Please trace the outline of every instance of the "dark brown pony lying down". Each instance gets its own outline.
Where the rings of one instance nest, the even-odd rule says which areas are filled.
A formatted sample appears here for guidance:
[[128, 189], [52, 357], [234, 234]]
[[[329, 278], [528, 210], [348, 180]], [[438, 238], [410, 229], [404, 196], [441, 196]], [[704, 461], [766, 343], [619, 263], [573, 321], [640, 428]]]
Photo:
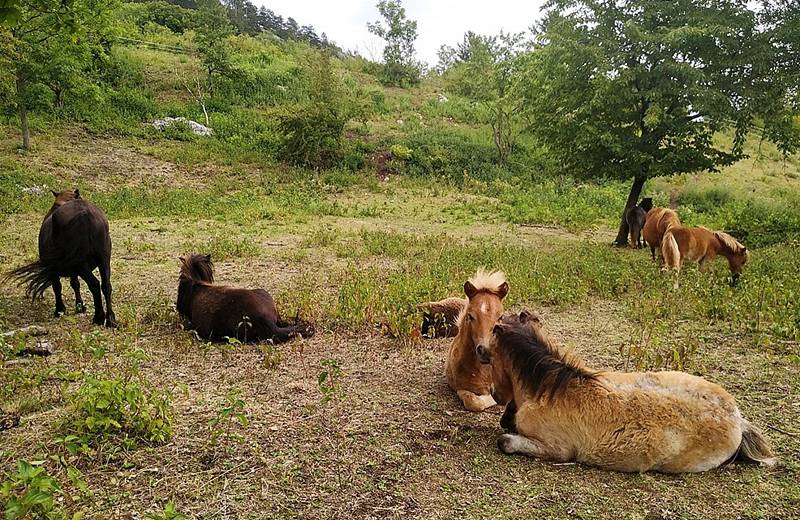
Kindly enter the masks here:
[[417, 306], [423, 313], [421, 328], [421, 332], [422, 336], [432, 338], [440, 338], [455, 337], [458, 332], [457, 318], [469, 301], [465, 298], [455, 297], [451, 297], [443, 300], [423, 303]]
[[294, 325], [281, 320], [272, 297], [268, 292], [262, 289], [244, 289], [213, 284], [213, 265], [210, 255], [191, 254], [180, 258], [181, 265], [176, 306], [179, 313], [190, 321], [193, 327], [201, 337], [211, 339], [236, 338], [242, 342], [269, 340], [282, 343], [295, 336], [311, 337], [314, 332], [313, 327], [296, 319]]

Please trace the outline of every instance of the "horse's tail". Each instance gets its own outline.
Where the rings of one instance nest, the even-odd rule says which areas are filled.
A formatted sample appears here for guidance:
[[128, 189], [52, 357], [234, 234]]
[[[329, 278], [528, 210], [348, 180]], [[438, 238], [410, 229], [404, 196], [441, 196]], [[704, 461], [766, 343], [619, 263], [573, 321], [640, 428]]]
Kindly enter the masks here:
[[253, 320], [253, 330], [257, 339], [273, 339], [276, 343], [280, 342], [284, 342], [294, 337], [301, 336], [305, 338], [309, 338], [313, 336], [315, 332], [314, 327], [303, 321], [296, 318], [294, 324], [289, 324], [285, 322], [277, 322], [261, 317], [255, 317]]
[[93, 235], [93, 215], [85, 210], [76, 214], [69, 222], [69, 234], [64, 230], [58, 228], [58, 222], [52, 218], [49, 223], [51, 227], [44, 240], [44, 247], [40, 247], [39, 260], [10, 271], [6, 276], [6, 280], [16, 278], [20, 285], [27, 285], [26, 295], [34, 300], [41, 297], [46, 289], [52, 285], [52, 280], [60, 276], [60, 273], [71, 272], [80, 268], [93, 253], [96, 239]]
[[680, 267], [680, 251], [676, 240], [673, 234], [668, 230], [663, 237], [661, 247], [662, 251], [662, 255], [664, 259], [666, 268], [671, 268], [676, 269]]
[[737, 460], [740, 460], [773, 466], [777, 463], [777, 459], [767, 441], [760, 430], [745, 419], [742, 419], [742, 437], [737, 456]]
[[46, 289], [52, 285], [52, 281], [58, 274], [51, 264], [45, 263], [38, 259], [37, 261], [30, 263], [8, 272], [4, 278], [4, 281], [16, 279], [19, 285], [27, 285], [26, 290], [26, 296], [34, 300], [42, 297]]

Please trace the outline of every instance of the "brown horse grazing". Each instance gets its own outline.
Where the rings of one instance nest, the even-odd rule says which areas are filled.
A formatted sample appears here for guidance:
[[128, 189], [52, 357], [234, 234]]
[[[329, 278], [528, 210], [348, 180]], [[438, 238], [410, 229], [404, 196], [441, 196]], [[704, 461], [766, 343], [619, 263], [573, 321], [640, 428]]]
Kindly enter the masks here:
[[480, 363], [476, 355], [476, 347], [486, 347], [492, 337], [492, 330], [503, 311], [502, 299], [508, 294], [509, 286], [502, 272], [486, 272], [479, 269], [475, 276], [465, 282], [464, 289], [468, 302], [461, 312], [457, 320], [458, 332], [449, 349], [445, 369], [448, 384], [456, 393], [468, 410], [478, 412], [496, 404], [491, 395], [491, 368]]
[[442, 300], [423, 303], [416, 307], [423, 312], [421, 328], [422, 337], [437, 338], [456, 337], [458, 330], [456, 320], [468, 302], [468, 300], [460, 297], [453, 297]]
[[506, 454], [517, 453], [558, 462], [576, 461], [615, 471], [632, 472], [657, 471], [670, 473], [706, 471], [736, 459], [772, 465], [776, 460], [767, 442], [758, 429], [743, 419], [733, 397], [722, 388], [699, 377], [679, 372], [622, 373], [591, 371], [578, 358], [563, 353], [538, 339], [522, 314], [505, 318], [495, 326], [489, 347], [476, 352], [481, 361], [491, 365], [494, 385], [493, 397], [501, 404], [513, 400], [518, 408], [512, 420], [516, 433], [504, 434], [498, 438], [498, 448]]
[[658, 250], [659, 258], [663, 260], [662, 254], [660, 250], [664, 234], [672, 227], [681, 225], [680, 219], [675, 211], [667, 208], [652, 208], [647, 214], [644, 226], [642, 229], [642, 235], [644, 239], [650, 247], [652, 259], [656, 260], [656, 250]]
[[641, 234], [642, 229], [646, 220], [647, 213], [653, 208], [652, 198], [644, 198], [638, 205], [627, 210], [625, 216], [629, 228], [630, 238], [632, 243], [632, 247], [637, 248], [643, 247], [643, 240]]
[[745, 264], [749, 258], [749, 253], [745, 246], [728, 234], [723, 232], [716, 232], [703, 227], [683, 227], [679, 226], [670, 228], [664, 235], [661, 248], [665, 263], [664, 270], [675, 270], [674, 286], [678, 286], [677, 278], [683, 263], [687, 259], [697, 261], [701, 271], [705, 271], [706, 265], [714, 260], [718, 254], [727, 258], [732, 275], [731, 284], [736, 284]]
[[243, 289], [213, 284], [213, 265], [210, 255], [192, 254], [179, 258], [181, 265], [176, 306], [179, 313], [190, 321], [192, 325], [201, 337], [211, 339], [235, 338], [242, 342], [267, 340], [271, 339], [277, 342], [283, 342], [295, 336], [312, 337], [314, 332], [312, 327], [295, 319], [296, 323], [291, 325], [281, 320], [272, 297], [268, 292], [262, 289]]
[[[55, 316], [65, 313], [66, 308], [62, 298], [60, 277], [69, 277], [71, 286], [75, 294], [77, 314], [86, 311], [80, 292], [79, 276], [86, 282], [92, 294], [94, 303], [94, 324], [116, 327], [115, 315], [112, 306], [112, 288], [110, 278], [111, 243], [108, 221], [101, 210], [81, 197], [78, 189], [71, 191], [53, 192], [55, 201], [41, 224], [38, 241], [39, 260], [11, 271], [7, 277], [19, 278], [21, 284], [27, 284], [26, 295], [34, 299], [41, 297], [47, 288], [52, 286], [55, 296]], [[95, 278], [93, 271], [97, 267], [99, 271], [101, 282]], [[102, 301], [104, 296], [106, 304], [105, 313]]]

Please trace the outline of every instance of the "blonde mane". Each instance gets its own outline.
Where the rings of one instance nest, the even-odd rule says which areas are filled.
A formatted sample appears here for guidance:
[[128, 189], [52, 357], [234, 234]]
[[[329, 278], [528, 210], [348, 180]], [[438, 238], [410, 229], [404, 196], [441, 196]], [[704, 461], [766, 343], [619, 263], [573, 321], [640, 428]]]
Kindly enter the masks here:
[[746, 252], [746, 247], [730, 235], [720, 231], [714, 232], [714, 234], [724, 247], [734, 254], [742, 254]]
[[468, 280], [478, 291], [497, 292], [502, 284], [507, 281], [505, 275], [502, 271], [487, 271], [483, 268], [479, 268], [474, 276]]
[[[479, 291], [494, 293], [498, 292], [501, 285], [507, 281], [505, 274], [501, 271], [488, 271], [483, 268], [479, 268], [474, 276], [467, 280]], [[455, 324], [460, 326], [466, 316], [468, 304], [463, 306], [455, 320]]]

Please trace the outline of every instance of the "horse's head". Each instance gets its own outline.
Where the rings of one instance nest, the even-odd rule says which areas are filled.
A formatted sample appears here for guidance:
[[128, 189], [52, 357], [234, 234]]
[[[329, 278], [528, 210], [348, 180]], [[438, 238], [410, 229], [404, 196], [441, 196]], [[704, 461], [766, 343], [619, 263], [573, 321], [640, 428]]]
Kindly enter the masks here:
[[213, 263], [211, 259], [211, 255], [193, 254], [178, 257], [181, 264], [180, 275], [181, 278], [202, 282], [213, 283], [214, 279], [213, 270]]
[[730, 235], [723, 232], [716, 232], [714, 233], [720, 244], [720, 251], [728, 260], [730, 270], [732, 274], [732, 284], [736, 284], [743, 270], [744, 266], [749, 259], [750, 254], [746, 247]]
[[499, 405], [504, 405], [513, 399], [513, 388], [511, 368], [507, 359], [500, 352], [499, 337], [505, 332], [513, 328], [532, 334], [538, 335], [541, 328], [540, 316], [536, 313], [524, 310], [518, 314], [509, 313], [502, 316], [492, 328], [492, 336], [487, 348], [480, 349], [476, 345], [476, 354], [480, 362], [484, 364], [492, 364], [492, 397]]
[[66, 190], [59, 192], [52, 190], [51, 191], [55, 199], [47, 215], [48, 216], [54, 212], [57, 209], [68, 202], [81, 198], [79, 190], [77, 188], [73, 190]]
[[639, 205], [639, 206], [647, 212], [649, 212], [653, 207], [653, 199], [649, 197], [645, 198], [643, 198]]
[[479, 350], [488, 348], [492, 335], [492, 328], [503, 313], [502, 299], [508, 294], [509, 286], [502, 272], [495, 272], [487, 273], [480, 269], [476, 275], [464, 283], [464, 290], [468, 300], [467, 304], [462, 311], [458, 321], [459, 327], [459, 335], [469, 340], [473, 346]]

